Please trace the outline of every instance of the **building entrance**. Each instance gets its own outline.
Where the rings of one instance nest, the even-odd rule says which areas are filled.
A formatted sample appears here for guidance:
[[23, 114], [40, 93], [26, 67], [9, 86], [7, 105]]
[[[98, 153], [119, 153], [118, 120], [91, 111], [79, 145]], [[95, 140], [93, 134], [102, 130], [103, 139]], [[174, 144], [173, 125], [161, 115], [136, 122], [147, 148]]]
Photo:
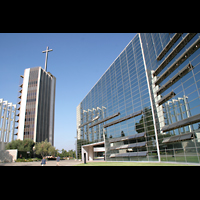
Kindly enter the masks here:
[[101, 141], [103, 142], [99, 142], [85, 145], [82, 146], [82, 160], [84, 157], [84, 152], [86, 155], [86, 161], [91, 161], [97, 159], [104, 159], [105, 149], [104, 145], [104, 141]]

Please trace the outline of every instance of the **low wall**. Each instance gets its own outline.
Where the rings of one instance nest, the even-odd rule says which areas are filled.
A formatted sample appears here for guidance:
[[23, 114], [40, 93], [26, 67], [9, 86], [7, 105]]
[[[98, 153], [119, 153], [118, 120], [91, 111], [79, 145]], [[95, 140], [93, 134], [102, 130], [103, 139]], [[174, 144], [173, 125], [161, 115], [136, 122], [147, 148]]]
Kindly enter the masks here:
[[0, 162], [15, 162], [13, 161], [17, 160], [17, 156], [18, 150], [17, 149], [13, 149], [11, 150], [0, 150]]

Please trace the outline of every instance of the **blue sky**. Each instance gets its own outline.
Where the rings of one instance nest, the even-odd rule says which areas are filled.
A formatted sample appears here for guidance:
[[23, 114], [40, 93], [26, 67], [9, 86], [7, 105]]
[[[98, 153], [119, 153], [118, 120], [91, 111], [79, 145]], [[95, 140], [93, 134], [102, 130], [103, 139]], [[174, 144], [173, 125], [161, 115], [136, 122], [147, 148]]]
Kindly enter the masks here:
[[76, 107], [82, 100], [107, 69], [135, 35], [135, 33], [0, 33], [0, 97], [10, 102], [17, 103], [18, 99], [17, 98], [20, 79], [20, 75], [23, 75], [26, 68], [30, 68], [40, 66], [44, 68], [45, 60], [45, 54], [41, 52], [45, 50], [47, 46], [53, 50], [48, 57], [47, 71], [51, 72], [56, 78], [56, 84], [55, 117], [54, 142], [55, 147], [60, 150], [63, 148], [67, 150], [75, 149], [76, 125]]

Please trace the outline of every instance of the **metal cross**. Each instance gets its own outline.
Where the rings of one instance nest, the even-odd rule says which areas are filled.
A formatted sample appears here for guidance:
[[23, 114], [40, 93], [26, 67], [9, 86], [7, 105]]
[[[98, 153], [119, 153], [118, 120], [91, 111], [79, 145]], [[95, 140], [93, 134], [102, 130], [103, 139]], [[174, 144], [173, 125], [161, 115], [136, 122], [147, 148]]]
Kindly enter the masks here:
[[45, 72], [47, 69], [47, 62], [48, 56], [48, 52], [53, 51], [52, 49], [49, 49], [48, 45], [47, 48], [44, 52], [43, 50], [42, 53], [46, 53], [45, 66]]

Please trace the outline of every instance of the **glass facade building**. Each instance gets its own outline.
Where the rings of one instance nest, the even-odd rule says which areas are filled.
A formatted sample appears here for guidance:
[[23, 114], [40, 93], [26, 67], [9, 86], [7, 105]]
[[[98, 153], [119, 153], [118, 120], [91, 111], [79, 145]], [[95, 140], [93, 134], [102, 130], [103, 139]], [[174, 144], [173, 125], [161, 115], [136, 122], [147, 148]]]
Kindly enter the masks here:
[[150, 161], [181, 162], [200, 162], [200, 64], [200, 33], [142, 33], [136, 35], [125, 48], [77, 107], [77, 156], [80, 160], [85, 154], [87, 159], [94, 159], [94, 155], [101, 154], [100, 151], [102, 151], [107, 161]]

